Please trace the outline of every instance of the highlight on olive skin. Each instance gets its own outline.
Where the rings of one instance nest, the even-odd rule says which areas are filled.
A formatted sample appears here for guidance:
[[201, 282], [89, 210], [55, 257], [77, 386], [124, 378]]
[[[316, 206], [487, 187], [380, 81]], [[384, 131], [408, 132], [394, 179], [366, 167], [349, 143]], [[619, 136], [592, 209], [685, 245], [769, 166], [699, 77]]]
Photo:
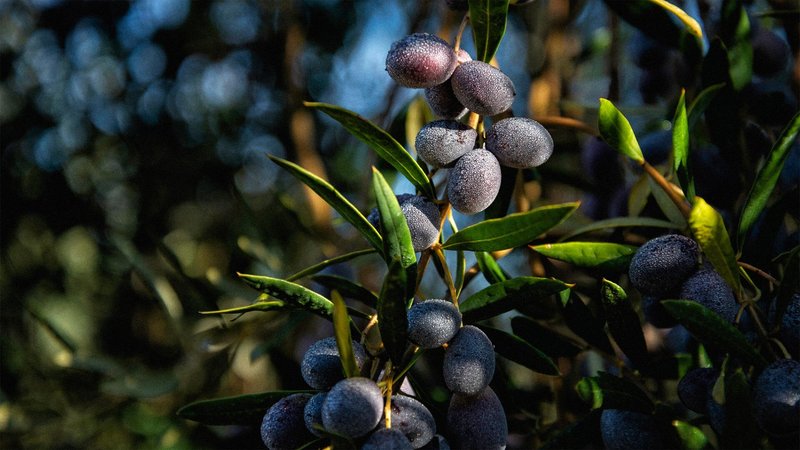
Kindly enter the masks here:
[[495, 366], [495, 355], [492, 343], [485, 333], [475, 326], [468, 325], [463, 327], [448, 344], [443, 363], [443, 376], [448, 389], [454, 392], [471, 395], [476, 394], [488, 386], [494, 374]]
[[699, 254], [699, 248], [693, 240], [684, 236], [675, 234], [670, 234], [651, 239], [639, 248], [632, 259], [629, 268], [630, 283], [643, 294], [664, 298], [679, 292], [682, 283], [697, 270]]
[[440, 347], [452, 339], [459, 330], [461, 323], [461, 314], [456, 306], [450, 301], [438, 299], [430, 299], [425, 301], [417, 303], [410, 308], [407, 315], [408, 321], [408, 337], [411, 342], [424, 349], [430, 349]]
[[513, 83], [510, 78], [498, 69], [482, 61], [469, 61], [459, 65], [453, 72], [451, 81], [454, 94], [463, 105], [471, 111], [481, 115], [493, 116], [506, 111], [510, 109], [515, 97], [516, 93]]
[[508, 425], [504, 409], [499, 399], [491, 387], [487, 387], [474, 395], [455, 393], [451, 398], [447, 414], [448, 429], [453, 440], [453, 448], [465, 450], [500, 450], [507, 447]]
[[606, 409], [601, 413], [600, 424], [602, 439], [606, 449], [611, 450], [646, 449], [652, 449], [667, 450], [675, 447], [671, 437], [663, 425], [658, 423], [655, 416], [639, 412], [616, 409]]
[[739, 308], [739, 305], [731, 288], [719, 274], [711, 266], [705, 266], [693, 274], [683, 283], [679, 297], [683, 299], [688, 299], [696, 301], [714, 312], [728, 322], [733, 323]]
[[371, 434], [370, 436], [361, 448], [361, 450], [411, 450], [414, 448], [402, 432], [395, 428], [389, 429], [381, 429]]
[[356, 438], [366, 435], [377, 426], [383, 414], [383, 399], [381, 390], [373, 380], [361, 377], [354, 377], [345, 379], [337, 383], [328, 393], [322, 405], [322, 421], [325, 430], [349, 438]]
[[427, 123], [419, 131], [415, 140], [415, 148], [420, 158], [433, 167], [445, 167], [454, 164], [456, 160], [475, 147], [477, 136], [477, 131], [466, 124], [453, 120], [444, 119]]
[[800, 429], [800, 361], [788, 359], [783, 359], [775, 362], [766, 367], [756, 380], [753, 390], [753, 411], [757, 423], [768, 434], [776, 436], [783, 436], [797, 434]]
[[433, 438], [436, 432], [436, 423], [433, 416], [426, 406], [419, 401], [411, 397], [403, 395], [393, 395], [391, 399], [391, 424], [392, 428], [402, 433], [407, 439], [411, 446], [416, 449], [421, 448], [430, 442]]
[[411, 88], [426, 88], [438, 85], [449, 79], [456, 67], [457, 61], [457, 56], [454, 50], [447, 42], [432, 34], [424, 33], [415, 33], [393, 43], [386, 57], [386, 69], [390, 76], [400, 85]]
[[[316, 389], [328, 389], [344, 377], [338, 348], [334, 337], [329, 337], [320, 340], [311, 345], [307, 350], [301, 363], [301, 374], [308, 385]], [[362, 366], [366, 359], [366, 352], [361, 344], [352, 341], [353, 349], [358, 367]]]
[[523, 117], [511, 117], [499, 121], [491, 126], [486, 136], [486, 148], [496, 156], [501, 165], [514, 168], [522, 169], [538, 167], [548, 160], [553, 153], [554, 143], [551, 135], [538, 121]]
[[308, 394], [297, 393], [280, 399], [264, 415], [261, 426], [261, 435], [263, 443], [271, 450], [275, 449], [298, 448], [314, 438], [305, 426], [304, 411], [306, 405], [312, 396]]

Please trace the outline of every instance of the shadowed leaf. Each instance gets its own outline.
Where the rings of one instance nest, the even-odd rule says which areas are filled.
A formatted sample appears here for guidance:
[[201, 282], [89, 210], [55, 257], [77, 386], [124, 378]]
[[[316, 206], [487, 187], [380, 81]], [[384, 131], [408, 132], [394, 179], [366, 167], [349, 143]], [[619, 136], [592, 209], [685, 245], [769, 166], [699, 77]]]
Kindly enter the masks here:
[[470, 22], [473, 32], [473, 36], [477, 51], [477, 59], [488, 63], [493, 57], [502, 39], [505, 32], [509, 1], [507, 0], [469, 0], [469, 12]]
[[315, 393], [315, 391], [277, 391], [220, 398], [193, 402], [177, 410], [178, 417], [202, 423], [206, 425], [244, 425], [253, 426], [259, 424], [267, 410], [280, 399], [296, 393]]
[[489, 318], [513, 309], [523, 302], [535, 301], [540, 298], [555, 294], [571, 286], [559, 280], [527, 276], [515, 278], [491, 285], [474, 294], [459, 304], [459, 308], [462, 313], [464, 321], [469, 323]]

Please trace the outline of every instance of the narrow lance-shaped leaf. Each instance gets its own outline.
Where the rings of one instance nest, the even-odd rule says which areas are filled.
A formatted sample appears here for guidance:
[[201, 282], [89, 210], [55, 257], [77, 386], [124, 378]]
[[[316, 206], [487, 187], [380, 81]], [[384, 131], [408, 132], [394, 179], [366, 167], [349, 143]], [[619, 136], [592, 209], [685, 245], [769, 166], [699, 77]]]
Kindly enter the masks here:
[[681, 228], [685, 228], [686, 224], [686, 220], [683, 214], [676, 204], [672, 200], [662, 187], [657, 184], [652, 177], [648, 176], [647, 179], [650, 189], [652, 195], [660, 209], [669, 220], [677, 225]]
[[540, 207], [526, 212], [512, 214], [502, 218], [486, 220], [465, 228], [454, 234], [443, 244], [443, 248], [451, 250], [455, 249], [477, 251], [495, 251], [522, 246], [532, 241], [542, 234], [561, 223], [577, 209], [579, 202]]
[[474, 252], [478, 266], [485, 279], [491, 284], [504, 281], [509, 278], [502, 269], [494, 258], [488, 252]]
[[749, 343], [741, 332], [714, 312], [696, 302], [689, 300], [662, 300], [662, 304], [671, 315], [702, 343], [726, 351], [743, 359], [757, 367], [763, 368], [767, 363], [763, 356]]
[[492, 317], [515, 308], [523, 302], [535, 301], [540, 298], [555, 294], [571, 286], [559, 280], [525, 276], [527, 277], [518, 277], [491, 285], [474, 294], [459, 304], [459, 308], [462, 313], [465, 322], [470, 323]]
[[[724, 396], [724, 402], [721, 403], [724, 409], [722, 429], [720, 439], [720, 448], [731, 449], [751, 449], [760, 447], [759, 443], [760, 430], [753, 419], [752, 396], [748, 379], [741, 367], [735, 370], [721, 375], [713, 389], [715, 395], [721, 386]], [[717, 401], [714, 395], [711, 401]]]
[[473, 36], [477, 51], [477, 59], [488, 63], [493, 57], [505, 33], [509, 1], [507, 0], [469, 0], [469, 9], [470, 23], [473, 30]]
[[330, 319], [332, 316], [333, 305], [330, 300], [315, 292], [300, 285], [284, 280], [263, 276], [244, 274], [239, 273], [238, 276], [246, 283], [257, 290], [297, 307], [299, 307], [326, 318]]
[[750, 41], [751, 28], [748, 14], [741, 0], [731, 0], [723, 2], [721, 13], [721, 18], [718, 32], [727, 48], [727, 54], [729, 65], [729, 74], [733, 89], [740, 91], [752, 80], [753, 58], [753, 51]]
[[613, 148], [622, 154], [641, 164], [645, 160], [633, 130], [629, 122], [621, 112], [610, 101], [601, 97], [599, 110], [598, 125], [601, 137]]
[[700, 197], [696, 197], [696, 201], [692, 208], [688, 221], [694, 237], [706, 257], [717, 271], [738, 296], [741, 290], [741, 284], [738, 275], [738, 266], [727, 230], [720, 214]]
[[635, 365], [644, 365], [648, 359], [647, 349], [639, 318], [625, 292], [620, 286], [608, 280], [602, 279], [601, 298], [605, 312], [609, 331], [620, 348]]
[[758, 173], [743, 207], [738, 229], [737, 241], [740, 250], [743, 247], [747, 234], [765, 207], [782, 171], [791, 149], [800, 131], [800, 112], [798, 112], [784, 129], [768, 155], [765, 164]]
[[685, 99], [685, 90], [682, 90], [673, 121], [673, 133], [672, 137], [673, 145], [673, 169], [677, 175], [679, 181], [687, 200], [692, 204], [695, 193], [694, 183], [689, 165], [689, 154], [690, 148], [688, 120]]
[[353, 350], [350, 329], [350, 318], [347, 311], [346, 303], [340, 294], [335, 290], [331, 292], [331, 298], [333, 305], [333, 316], [334, 334], [342, 365], [343, 372], [347, 378], [358, 375], [358, 369]]
[[382, 341], [394, 365], [400, 365], [407, 345], [407, 305], [409, 300], [413, 295], [414, 274], [409, 274], [398, 259], [394, 259], [390, 261], [388, 272], [384, 280], [377, 307], [378, 325]]
[[678, 229], [680, 226], [669, 221], [644, 217], [617, 217], [596, 221], [571, 231], [560, 238], [557, 242], [567, 241], [579, 235], [595, 231], [610, 231], [614, 228], [623, 227], [648, 227], [659, 228]]
[[594, 409], [622, 409], [641, 412], [649, 415], [654, 409], [654, 404], [646, 392], [631, 381], [603, 372], [599, 372], [598, 376], [583, 378], [576, 386], [576, 390], [580, 397]]
[[208, 425], [255, 425], [260, 423], [265, 413], [271, 406], [284, 397], [297, 393], [311, 393], [315, 391], [277, 391], [213, 399], [194, 402], [179, 409], [176, 414], [181, 418], [198, 422]]
[[383, 159], [403, 175], [421, 192], [430, 199], [435, 198], [435, 194], [426, 174], [412, 156], [387, 132], [371, 122], [353, 112], [337, 106], [329, 104], [312, 102], [305, 102], [306, 106], [322, 111], [343, 125], [350, 133], [369, 146]]
[[551, 358], [541, 351], [517, 336], [513, 335], [501, 330], [485, 326], [478, 327], [484, 331], [495, 347], [495, 351], [501, 356], [524, 366], [536, 372], [548, 375], [557, 376], [561, 374], [558, 368]]
[[540, 324], [536, 321], [526, 316], [516, 316], [511, 319], [512, 330], [514, 334], [551, 357], [574, 357], [584, 349], [575, 343], [569, 338]]
[[649, 0], [650, 2], [659, 6], [672, 14], [681, 22], [685, 25], [687, 31], [694, 36], [700, 41], [702, 41], [703, 35], [702, 29], [699, 23], [692, 17], [684, 11], [675, 5], [665, 0]]
[[367, 249], [355, 251], [344, 255], [326, 260], [302, 270], [286, 278], [287, 281], [293, 281], [317, 273], [330, 266], [348, 261], [358, 257], [374, 253], [382, 251], [382, 247], [377, 249]]
[[416, 257], [413, 246], [408, 225], [396, 197], [391, 188], [382, 175], [377, 169], [373, 168], [373, 188], [376, 198], [380, 221], [384, 236], [384, 256], [387, 261], [398, 259], [404, 268], [409, 268], [416, 265]]
[[571, 422], [554, 433], [540, 448], [540, 450], [579, 450], [592, 447], [596, 441], [597, 432], [600, 428], [600, 417], [601, 411], [597, 410], [592, 410], [585, 416]]
[[560, 292], [561, 299], [562, 311], [565, 322], [570, 330], [594, 347], [608, 354], [613, 354], [614, 352], [608, 337], [604, 330], [605, 321], [594, 316], [589, 308], [578, 296], [572, 289]]
[[689, 107], [687, 115], [687, 121], [689, 130], [692, 130], [700, 119], [705, 111], [722, 88], [725, 87], [725, 83], [718, 83], [709, 86], [702, 90], [695, 98]]
[[709, 450], [713, 449], [707, 438], [701, 429], [687, 422], [679, 420], [674, 420], [671, 424], [674, 429], [677, 436], [681, 443], [681, 448], [685, 450]]
[[323, 274], [319, 274], [312, 277], [311, 279], [329, 289], [337, 291], [347, 298], [351, 298], [374, 308], [377, 303], [377, 297], [373, 292], [361, 285], [344, 277], [333, 275]]
[[215, 314], [242, 314], [247, 312], [258, 311], [264, 312], [284, 309], [288, 306], [286, 302], [281, 300], [265, 300], [269, 297], [264, 294], [264, 299], [260, 299], [252, 304], [218, 310], [204, 311], [199, 312], [206, 315]]
[[327, 203], [339, 213], [343, 219], [351, 224], [378, 250], [382, 249], [382, 240], [380, 235], [370, 223], [357, 208], [353, 205], [337, 190], [325, 180], [310, 172], [298, 165], [283, 159], [269, 155], [270, 159], [314, 191]]
[[544, 244], [530, 247], [535, 251], [547, 257], [566, 262], [581, 267], [595, 268], [603, 270], [622, 271], [626, 269], [637, 249], [635, 246], [603, 242], [569, 242], [565, 243]]

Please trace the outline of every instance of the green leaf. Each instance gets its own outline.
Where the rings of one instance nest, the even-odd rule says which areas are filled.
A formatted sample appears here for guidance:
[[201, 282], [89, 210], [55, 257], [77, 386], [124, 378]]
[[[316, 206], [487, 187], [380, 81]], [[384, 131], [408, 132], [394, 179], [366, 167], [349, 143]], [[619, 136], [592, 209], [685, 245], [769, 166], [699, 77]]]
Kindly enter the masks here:
[[269, 155], [268, 156], [272, 161], [287, 171], [315, 192], [327, 203], [340, 214], [342, 218], [354, 226], [367, 240], [376, 249], [381, 250], [383, 246], [381, 237], [379, 233], [361, 213], [355, 206], [350, 203], [347, 199], [325, 180], [306, 170], [300, 166], [289, 161]]
[[646, 392], [641, 388], [628, 379], [617, 377], [604, 372], [599, 372], [598, 376], [583, 378], [575, 387], [577, 394], [593, 409], [620, 409], [650, 414], [655, 409], [655, 405]]
[[350, 329], [350, 319], [345, 301], [339, 293], [335, 290], [331, 292], [331, 298], [333, 305], [333, 316], [334, 334], [342, 365], [343, 372], [347, 378], [353, 377], [358, 375], [358, 369], [353, 350]]
[[577, 209], [579, 203], [575, 202], [541, 207], [525, 212], [512, 214], [502, 218], [490, 219], [470, 226], [452, 235], [443, 245], [444, 249], [452, 250], [495, 251], [522, 246], [532, 241], [542, 234], [561, 223]]
[[520, 170], [518, 169], [501, 166], [501, 183], [499, 191], [494, 200], [484, 212], [484, 219], [491, 219], [503, 217], [507, 215], [515, 190], [517, 178]]
[[729, 74], [733, 89], [739, 91], [747, 85], [752, 80], [753, 52], [750, 42], [751, 29], [747, 12], [741, 0], [725, 0], [722, 5], [721, 18], [718, 32], [726, 47], [729, 65]]
[[286, 309], [288, 306], [286, 302], [281, 300], [268, 300], [260, 300], [248, 305], [224, 309], [207, 311], [201, 311], [200, 314], [208, 315], [213, 314], [227, 314], [234, 313], [241, 314], [253, 311], [262, 311], [262, 312]]
[[753, 346], [749, 344], [744, 336], [739, 330], [712, 311], [700, 304], [690, 300], [662, 300], [662, 304], [670, 314], [704, 345], [718, 348], [737, 356], [760, 369], [767, 365], [767, 361]]
[[346, 278], [340, 276], [324, 274], [319, 274], [312, 277], [311, 279], [329, 289], [339, 291], [344, 297], [353, 299], [373, 308], [376, 306], [378, 298], [374, 293], [363, 286]]
[[595, 231], [604, 230], [609, 230], [613, 228], [624, 227], [649, 227], [658, 228], [679, 229], [680, 226], [669, 221], [644, 217], [617, 217], [593, 222], [589, 224], [576, 229], [566, 234], [557, 241], [561, 242], [566, 241], [579, 235]]
[[504, 35], [506, 28], [509, 0], [469, 0], [469, 10], [470, 24], [473, 30], [473, 35], [475, 44], [477, 51], [477, 59], [484, 62], [489, 62], [495, 54]]
[[354, 136], [369, 146], [383, 159], [409, 180], [419, 191], [430, 199], [435, 199], [435, 194], [426, 174], [412, 156], [387, 132], [371, 122], [353, 112], [334, 105], [314, 102], [304, 102], [306, 106], [323, 112], [339, 122]]
[[764, 165], [758, 173], [742, 209], [738, 230], [737, 241], [740, 250], [742, 249], [748, 233], [765, 207], [782, 171], [791, 149], [800, 131], [800, 113], [796, 113], [779, 137], [767, 157]]
[[702, 29], [699, 23], [691, 16], [681, 9], [665, 0], [650, 0], [650, 2], [655, 4], [675, 16], [678, 20], [684, 24], [686, 30], [700, 41], [702, 41], [703, 35]]
[[479, 326], [480, 329], [485, 332], [495, 347], [496, 353], [505, 358], [522, 365], [538, 373], [554, 376], [562, 375], [554, 361], [544, 353], [517, 336], [513, 335], [501, 330], [485, 326]]
[[601, 298], [605, 312], [609, 331], [620, 348], [635, 365], [646, 365], [649, 357], [640, 321], [624, 290], [618, 285], [608, 280], [602, 279]]
[[797, 292], [800, 292], [800, 245], [789, 251], [783, 266], [783, 276], [779, 285], [777, 299], [775, 309], [775, 315], [776, 321], [780, 320], [783, 316], [791, 301], [792, 296], [796, 295]]
[[738, 266], [730, 240], [721, 215], [701, 197], [697, 197], [693, 206], [688, 221], [694, 237], [706, 257], [717, 271], [738, 296], [741, 290], [741, 284], [738, 275]]
[[686, 220], [682, 213], [668, 195], [653, 179], [654, 178], [647, 176], [647, 182], [650, 188], [650, 191], [657, 203], [660, 209], [669, 220], [677, 225], [681, 228], [685, 228], [686, 224]]
[[534, 250], [547, 257], [566, 262], [581, 267], [594, 268], [611, 271], [625, 271], [638, 247], [613, 243], [601, 242], [568, 242], [566, 243], [544, 244], [530, 247]]
[[377, 169], [373, 168], [373, 178], [372, 183], [380, 216], [380, 221], [384, 236], [384, 255], [387, 262], [395, 259], [399, 260], [404, 268], [410, 268], [416, 265], [416, 258], [407, 222], [394, 193], [382, 175]]
[[237, 273], [238, 276], [246, 283], [252, 287], [268, 295], [326, 318], [330, 319], [332, 316], [333, 305], [330, 300], [315, 292], [300, 285], [285, 280], [262, 276]]
[[707, 87], [700, 92], [691, 103], [688, 110], [688, 117], [687, 121], [689, 130], [692, 130], [700, 119], [705, 111], [722, 88], [727, 85], [724, 83], [718, 83]]
[[496, 261], [488, 252], [475, 252], [476, 261], [481, 272], [488, 283], [492, 284], [504, 281], [509, 278]]
[[695, 194], [694, 181], [691, 175], [692, 173], [689, 167], [689, 151], [690, 145], [688, 120], [685, 99], [685, 90], [682, 90], [673, 121], [673, 169], [677, 176], [681, 186], [688, 201], [692, 204]]
[[596, 438], [597, 433], [600, 428], [600, 411], [594, 409], [585, 416], [573, 421], [559, 430], [543, 444], [540, 450], [582, 450], [588, 448], [592, 448]]
[[514, 334], [551, 357], [573, 357], [583, 350], [580, 346], [574, 343], [568, 338], [548, 328], [541, 325], [536, 321], [526, 316], [516, 316], [511, 319], [511, 326]]
[[614, 350], [604, 329], [605, 321], [594, 316], [589, 308], [578, 296], [574, 291], [569, 290], [561, 293], [562, 299], [562, 312], [565, 322], [569, 329], [588, 343], [598, 349], [610, 355], [614, 355]]
[[407, 306], [414, 293], [415, 276], [407, 271], [397, 258], [390, 261], [388, 272], [384, 280], [377, 307], [378, 326], [382, 341], [394, 366], [401, 366], [407, 343]]
[[470, 323], [489, 318], [513, 309], [522, 302], [534, 301], [539, 298], [555, 294], [571, 286], [559, 280], [526, 276], [515, 278], [491, 285], [474, 294], [459, 304], [459, 308], [462, 313], [465, 322]]
[[701, 429], [681, 420], [674, 420], [671, 424], [681, 444], [681, 450], [709, 450], [713, 448], [705, 435]]
[[754, 419], [752, 407], [752, 397], [747, 377], [740, 366], [733, 371], [721, 374], [713, 389], [715, 394], [719, 392], [724, 393], [724, 402], [720, 403], [716, 397], [712, 395], [711, 401], [716, 402], [724, 407], [723, 422], [720, 439], [720, 448], [749, 450], [755, 448], [762, 448], [759, 444], [760, 431]]
[[220, 398], [193, 402], [177, 410], [178, 417], [202, 423], [206, 425], [246, 425], [250, 426], [260, 424], [266, 411], [279, 400], [287, 396], [298, 393], [315, 393], [315, 391], [279, 391]]
[[286, 278], [289, 281], [293, 281], [317, 273], [330, 266], [352, 260], [358, 257], [374, 253], [377, 251], [382, 251], [382, 247], [377, 249], [369, 249], [359, 250], [326, 260], [307, 268]]
[[620, 153], [632, 159], [638, 163], [644, 162], [644, 157], [638, 142], [629, 121], [625, 117], [609, 100], [602, 98], [600, 100], [598, 123], [600, 134], [604, 141]]

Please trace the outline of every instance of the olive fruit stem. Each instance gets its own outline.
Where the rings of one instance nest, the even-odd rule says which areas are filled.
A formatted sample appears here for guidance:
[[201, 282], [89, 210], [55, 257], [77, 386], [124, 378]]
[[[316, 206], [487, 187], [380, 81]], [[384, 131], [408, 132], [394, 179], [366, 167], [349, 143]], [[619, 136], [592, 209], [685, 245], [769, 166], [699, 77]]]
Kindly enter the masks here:
[[778, 280], [766, 272], [754, 266], [742, 261], [737, 261], [738, 265], [745, 269], [755, 273], [765, 279], [770, 283], [770, 287], [779, 284]]
[[386, 429], [391, 428], [391, 402], [393, 378], [392, 373], [392, 365], [390, 359], [386, 364], [384, 371], [387, 377], [384, 380], [386, 384], [386, 400], [384, 408], [385, 424]]
[[433, 251], [440, 262], [443, 268], [444, 280], [447, 285], [449, 293], [453, 302], [456, 307], [458, 306], [458, 301], [457, 292], [444, 254], [439, 244], [434, 244]]
[[691, 208], [685, 199], [682, 193], [680, 193], [675, 186], [671, 183], [653, 166], [643, 159], [640, 164], [645, 171], [663, 190], [678, 208], [683, 216], [687, 219], [690, 217], [691, 212]]
[[599, 136], [597, 129], [579, 120], [573, 118], [560, 116], [542, 116], [535, 119], [545, 127], [557, 127], [573, 129], [595, 137]]
[[466, 27], [467, 23], [469, 23], [469, 15], [470, 14], [466, 13], [463, 18], [461, 22], [455, 39], [454, 48], [454, 52], [457, 54], [460, 49], [461, 41], [464, 32]]

